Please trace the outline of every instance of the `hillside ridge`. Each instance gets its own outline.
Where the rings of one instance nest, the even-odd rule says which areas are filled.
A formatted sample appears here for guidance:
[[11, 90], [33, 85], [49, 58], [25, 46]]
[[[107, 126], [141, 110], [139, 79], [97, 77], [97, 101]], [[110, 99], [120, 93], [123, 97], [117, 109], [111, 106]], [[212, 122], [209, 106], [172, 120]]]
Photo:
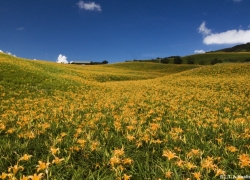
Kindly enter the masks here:
[[237, 45], [229, 48], [226, 48], [214, 51], [209, 51], [212, 52], [250, 52], [250, 42], [247, 42], [249, 43]]

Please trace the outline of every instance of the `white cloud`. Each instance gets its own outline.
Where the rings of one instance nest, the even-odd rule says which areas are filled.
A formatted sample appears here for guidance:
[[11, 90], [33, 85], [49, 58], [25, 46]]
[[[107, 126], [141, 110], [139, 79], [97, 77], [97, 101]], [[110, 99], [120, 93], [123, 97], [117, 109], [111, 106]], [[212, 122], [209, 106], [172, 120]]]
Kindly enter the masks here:
[[203, 50], [195, 50], [194, 53], [198, 54], [202, 54], [206, 52]]
[[207, 28], [206, 28], [205, 24], [207, 23], [203, 22], [202, 23], [198, 29], [199, 31], [200, 34], [201, 32], [204, 36], [210, 34], [211, 34], [211, 30]]
[[95, 3], [96, 2], [88, 2], [84, 3], [86, 2], [80, 0], [77, 4], [80, 9], [82, 9], [92, 11], [96, 10], [97, 11], [101, 11], [101, 6], [100, 5]]
[[12, 52], [7, 52], [9, 51], [4, 52], [1, 50], [0, 49], [0, 53], [5, 53], [12, 56], [16, 57], [16, 55], [11, 53]]
[[250, 42], [250, 30], [227, 30], [229, 31], [218, 33], [214, 33], [209, 35], [204, 38], [203, 43], [208, 45], [211, 44], [230, 44], [245, 43]]
[[58, 56], [57, 63], [61, 63], [68, 64], [67, 57], [61, 54]]
[[200, 34], [201, 33], [204, 36], [203, 43], [207, 45], [214, 44], [232, 44], [245, 43], [250, 42], [250, 30], [242, 30], [241, 27], [241, 25], [239, 30], [229, 30], [225, 32], [217, 33], [212, 33], [212, 31], [205, 26], [205, 22], [202, 22], [202, 23], [198, 29]]

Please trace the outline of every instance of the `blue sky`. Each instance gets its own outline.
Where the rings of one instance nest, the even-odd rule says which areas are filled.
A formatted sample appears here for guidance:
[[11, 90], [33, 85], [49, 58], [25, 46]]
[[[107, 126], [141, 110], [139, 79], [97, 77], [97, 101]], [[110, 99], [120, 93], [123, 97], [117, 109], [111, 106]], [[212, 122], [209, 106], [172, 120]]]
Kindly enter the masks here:
[[26, 58], [52, 61], [56, 62], [59, 56], [69, 61], [76, 60], [83, 60], [100, 61], [107, 60], [111, 63], [137, 59], [149, 59], [159, 57], [166, 57], [174, 55], [184, 56], [199, 52], [209, 51], [232, 46], [238, 44], [250, 42], [250, 0], [96, 0], [92, 1], [74, 0], [0, 0], [0, 50], [17, 56]]

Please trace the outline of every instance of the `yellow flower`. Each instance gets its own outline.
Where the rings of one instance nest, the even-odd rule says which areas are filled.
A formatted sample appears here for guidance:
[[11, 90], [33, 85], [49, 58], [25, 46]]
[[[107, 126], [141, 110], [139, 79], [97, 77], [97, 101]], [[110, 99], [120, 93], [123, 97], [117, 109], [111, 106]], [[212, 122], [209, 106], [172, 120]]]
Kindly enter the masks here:
[[41, 170], [44, 170], [48, 168], [50, 164], [48, 161], [47, 163], [40, 161], [38, 161], [39, 165], [35, 166], [37, 167], [37, 172]]
[[78, 139], [77, 142], [82, 146], [80, 147], [84, 148], [85, 144], [87, 141], [83, 139]]
[[122, 147], [123, 148], [114, 150], [114, 156], [117, 156], [118, 157], [123, 155], [124, 153], [124, 148]]
[[159, 139], [155, 139], [157, 140], [152, 140], [152, 143], [158, 144], [162, 144], [160, 143], [164, 142]]
[[191, 151], [187, 153], [187, 157], [190, 158], [194, 156], [198, 156], [200, 154], [200, 150], [198, 149], [191, 149]]
[[30, 178], [26, 176], [23, 175], [20, 179], [21, 180], [29, 180]]
[[141, 141], [137, 141], [136, 143], [136, 147], [139, 148], [141, 145], [142, 147], [142, 142]]
[[216, 138], [216, 139], [218, 143], [218, 144], [222, 144], [223, 138]]
[[250, 168], [250, 159], [248, 155], [249, 154], [243, 154], [239, 155], [239, 158], [238, 159], [240, 160], [239, 164], [241, 168], [243, 168], [249, 166]]
[[224, 111], [226, 112], [230, 112], [230, 108], [226, 107], [224, 107]]
[[200, 180], [201, 176], [200, 172], [195, 172], [193, 173], [192, 173], [194, 177], [196, 180]]
[[136, 138], [133, 136], [128, 134], [127, 137], [127, 139], [130, 141], [132, 141]]
[[225, 175], [226, 175], [226, 172], [221, 169], [216, 169], [216, 175], [214, 176]]
[[132, 175], [123, 174], [123, 180], [130, 180], [130, 179]]
[[242, 161], [239, 163], [241, 168], [243, 168], [249, 166], [250, 166], [250, 161]]
[[150, 129], [153, 131], [155, 131], [160, 128], [160, 125], [156, 123], [150, 123]]
[[177, 158], [176, 154], [168, 150], [164, 150], [163, 153], [162, 157], [163, 156], [168, 158], [168, 160], [174, 159], [172, 158]]
[[180, 160], [176, 162], [176, 165], [182, 168], [183, 166], [184, 161]]
[[27, 161], [33, 156], [31, 155], [25, 154], [18, 160], [20, 161], [25, 160], [23, 161]]
[[14, 128], [10, 128], [6, 133], [11, 134], [16, 130]]
[[77, 146], [73, 146], [68, 149], [71, 151], [80, 151], [80, 148]]
[[64, 132], [63, 132], [60, 134], [62, 138], [68, 134]]
[[171, 132], [172, 131], [176, 133], [183, 133], [183, 130], [180, 128], [171, 128]]
[[193, 155], [198, 155], [200, 152], [200, 150], [198, 149], [192, 149], [191, 151]]
[[151, 137], [147, 134], [144, 134], [142, 138], [142, 140], [146, 142], [147, 144], [149, 142], [150, 138]]
[[228, 151], [233, 152], [235, 152], [239, 150], [235, 147], [233, 146], [229, 146], [227, 147], [226, 147]]
[[180, 149], [182, 148], [177, 147], [174, 147], [175, 150], [179, 152], [183, 151]]
[[2, 123], [0, 123], [0, 130], [5, 130], [6, 128], [6, 126]]
[[12, 171], [14, 175], [18, 172], [18, 170], [24, 171], [23, 170], [25, 169], [21, 166], [18, 166], [18, 164], [13, 166], [12, 166], [8, 168], [8, 171], [11, 172]]
[[95, 168], [100, 168], [100, 164], [98, 163], [96, 163], [95, 166]]
[[133, 127], [135, 126], [129, 125], [131, 126], [126, 126], [127, 130], [131, 131], [137, 128]]
[[51, 147], [50, 149], [52, 154], [55, 155], [59, 150], [59, 148], [55, 148]]
[[54, 157], [56, 158], [52, 161], [52, 163], [59, 164], [64, 160], [64, 158], [60, 159], [58, 157]]
[[165, 177], [167, 178], [171, 178], [172, 173], [169, 169], [166, 173], [165, 171]]
[[195, 168], [198, 167], [193, 164], [189, 162], [188, 163], [187, 162], [185, 166], [189, 169], [187, 170], [190, 170]]
[[242, 176], [238, 176], [237, 175], [236, 180], [243, 180], [246, 179]]
[[8, 174], [4, 172], [2, 172], [2, 174], [0, 176], [1, 179], [4, 180], [6, 177], [7, 179]]
[[239, 158], [237, 158], [241, 161], [250, 161], [250, 159], [248, 155], [249, 154], [243, 154], [239, 155]]
[[133, 160], [129, 158], [125, 158], [124, 160], [123, 158], [123, 162], [122, 160], [123, 164], [127, 164], [131, 165], [133, 162]]
[[38, 174], [37, 176], [36, 172], [33, 176], [29, 176], [27, 177], [33, 180], [40, 180], [42, 178], [43, 174], [43, 173]]
[[92, 142], [91, 147], [91, 151], [93, 151], [97, 149], [99, 144], [99, 142]]
[[203, 160], [201, 164], [202, 168], [207, 169], [213, 169], [217, 167], [213, 162], [214, 161], [212, 157], [207, 157], [204, 161]]
[[121, 161], [120, 158], [119, 158], [115, 156], [111, 158], [110, 161], [111, 166], [114, 167], [114, 165], [119, 164], [120, 164]]

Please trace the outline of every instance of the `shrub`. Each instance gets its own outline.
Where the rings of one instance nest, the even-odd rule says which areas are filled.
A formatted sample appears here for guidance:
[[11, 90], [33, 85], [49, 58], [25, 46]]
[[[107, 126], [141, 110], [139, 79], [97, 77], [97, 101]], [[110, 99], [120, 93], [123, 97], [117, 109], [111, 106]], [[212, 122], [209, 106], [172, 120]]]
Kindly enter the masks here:
[[250, 58], [248, 58], [244, 61], [246, 62], [250, 62]]
[[204, 60], [200, 60], [199, 63], [201, 65], [205, 65], [205, 61]]
[[106, 60], [102, 61], [102, 64], [108, 64], [108, 62], [109, 61]]
[[223, 61], [217, 58], [214, 58], [211, 62], [212, 65], [219, 63], [223, 63], [221, 62]]
[[176, 56], [175, 58], [174, 56], [174, 64], [182, 64], [182, 60], [180, 56]]
[[163, 63], [167, 64], [171, 61], [167, 58], [163, 58], [161, 61], [161, 63]]
[[188, 57], [187, 60], [187, 64], [194, 64], [195, 60], [194, 58], [190, 57]]
[[237, 62], [237, 60], [236, 59], [228, 58], [223, 61], [228, 62]]

